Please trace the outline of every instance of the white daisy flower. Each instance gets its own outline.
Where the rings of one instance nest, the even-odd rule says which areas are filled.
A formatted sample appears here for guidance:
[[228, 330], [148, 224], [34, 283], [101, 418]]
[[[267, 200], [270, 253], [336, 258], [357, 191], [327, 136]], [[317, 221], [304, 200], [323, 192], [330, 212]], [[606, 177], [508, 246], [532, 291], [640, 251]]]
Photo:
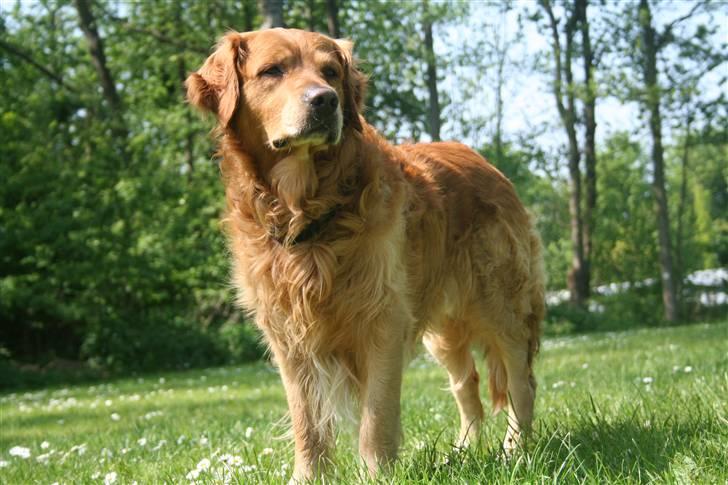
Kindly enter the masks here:
[[9, 466], [10, 464], [11, 463], [5, 460], [0, 460], [0, 468], [4, 468]]
[[138, 445], [143, 447], [144, 446], [147, 444], [147, 439], [143, 437], [137, 440]]
[[271, 448], [264, 448], [261, 453], [261, 455], [269, 455], [273, 454], [274, 450]]
[[29, 448], [24, 447], [20, 446], [14, 446], [9, 450], [9, 454], [12, 456], [18, 457], [23, 459], [27, 459], [31, 456], [31, 452]]
[[200, 471], [204, 471], [208, 470], [211, 464], [210, 460], [206, 458], [204, 458], [198, 463], [196, 468]]
[[654, 379], [651, 377], [644, 377], [643, 376], [642, 381], [645, 384], [649, 384], [653, 383]]
[[79, 456], [84, 454], [87, 450], [87, 445], [84, 443], [80, 445], [75, 445], [70, 449], [69, 453], [71, 453], [76, 452]]
[[40, 446], [42, 450], [43, 449], [48, 449], [50, 445], [51, 444], [47, 441], [43, 441]]
[[51, 454], [50, 453], [46, 453], [37, 456], [36, 459], [37, 462], [43, 464], [47, 464], [50, 458]]
[[112, 413], [110, 416], [111, 420], [114, 421], [119, 421], [121, 418], [119, 414], [117, 413]]
[[252, 427], [247, 427], [245, 431], [245, 437], [246, 439], [250, 439], [254, 431]]
[[176, 441], [177, 444], [180, 445], [185, 441], [186, 441], [187, 437], [183, 434], [184, 435], [180, 435]]
[[109, 485], [114, 484], [117, 480], [117, 473], [112, 471], [112, 472], [106, 474], [104, 478], [104, 485]]
[[165, 440], [160, 440], [156, 446], [152, 448], [152, 451], [157, 451], [166, 445], [167, 441]]
[[162, 411], [160, 411], [156, 410], [158, 411], [153, 411], [149, 412], [144, 415], [144, 419], [149, 420], [156, 417], [160, 416], [163, 414]]

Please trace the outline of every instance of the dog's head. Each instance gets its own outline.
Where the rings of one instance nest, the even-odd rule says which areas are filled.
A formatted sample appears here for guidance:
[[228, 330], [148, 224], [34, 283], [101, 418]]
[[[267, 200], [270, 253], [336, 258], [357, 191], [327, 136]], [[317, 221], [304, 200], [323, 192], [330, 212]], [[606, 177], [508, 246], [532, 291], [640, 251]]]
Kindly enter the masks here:
[[229, 33], [221, 39], [214, 52], [197, 72], [190, 75], [186, 82], [189, 102], [201, 109], [216, 114], [221, 127], [235, 132], [244, 144], [259, 146], [275, 152], [307, 145], [336, 145], [347, 129], [361, 130], [360, 114], [366, 79], [355, 67], [352, 55], [352, 42], [344, 40], [335, 40], [320, 34], [298, 30], [273, 29], [263, 31], [244, 33]]

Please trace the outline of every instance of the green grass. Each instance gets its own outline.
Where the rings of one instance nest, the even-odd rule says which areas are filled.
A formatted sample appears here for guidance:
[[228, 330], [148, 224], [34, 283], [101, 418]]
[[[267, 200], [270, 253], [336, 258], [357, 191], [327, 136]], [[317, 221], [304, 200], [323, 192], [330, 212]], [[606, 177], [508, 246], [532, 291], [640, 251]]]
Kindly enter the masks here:
[[[457, 425], [455, 404], [446, 388], [445, 372], [423, 356], [416, 359], [406, 373], [403, 397], [404, 440], [398, 465], [382, 481], [388, 483], [525, 483], [546, 482], [631, 483], [635, 482], [722, 483], [728, 482], [728, 322], [714, 324], [591, 335], [545, 340], [537, 365], [539, 385], [535, 434], [524, 451], [509, 461], [502, 460], [498, 447], [506, 428], [503, 414], [486, 420], [480, 447], [464, 452], [452, 451]], [[109, 472], [117, 473], [117, 483], [185, 483], [187, 474], [204, 459], [211, 460], [211, 468], [197, 477], [201, 483], [281, 483], [289, 480], [292, 467], [292, 447], [284, 435], [285, 402], [277, 374], [271, 367], [261, 364], [122, 379], [101, 384], [2, 394], [0, 403], [0, 483], [101, 483]], [[365, 475], [354, 452], [351, 435], [340, 436], [331, 483], [350, 483], [364, 480]], [[31, 457], [10, 456], [11, 447], [28, 447]], [[225, 454], [236, 456], [234, 465], [223, 465], [218, 461]]]

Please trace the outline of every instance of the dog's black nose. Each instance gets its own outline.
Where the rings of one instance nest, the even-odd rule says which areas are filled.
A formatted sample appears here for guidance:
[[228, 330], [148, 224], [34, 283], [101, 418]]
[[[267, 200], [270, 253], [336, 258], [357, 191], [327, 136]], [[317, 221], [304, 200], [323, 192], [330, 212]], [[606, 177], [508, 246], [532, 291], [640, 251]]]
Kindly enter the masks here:
[[338, 105], [338, 97], [336, 92], [332, 89], [324, 87], [312, 87], [305, 91], [304, 96], [304, 102], [310, 105], [317, 115], [326, 116], [332, 114], [336, 109]]

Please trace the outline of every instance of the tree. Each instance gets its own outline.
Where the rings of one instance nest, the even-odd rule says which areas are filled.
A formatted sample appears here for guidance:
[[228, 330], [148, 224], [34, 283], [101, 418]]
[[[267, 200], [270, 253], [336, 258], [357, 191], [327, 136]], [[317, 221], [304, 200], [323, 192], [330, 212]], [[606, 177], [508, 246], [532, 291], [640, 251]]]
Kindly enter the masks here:
[[285, 25], [283, 17], [283, 4], [282, 0], [259, 0], [259, 7], [263, 17], [263, 21], [261, 25], [261, 29], [265, 29], [279, 27], [284, 27]]
[[639, 18], [641, 30], [641, 67], [643, 75], [645, 94], [643, 100], [644, 107], [649, 113], [649, 127], [652, 140], [651, 156], [653, 167], [653, 187], [660, 253], [659, 258], [665, 319], [670, 322], [676, 321], [678, 317], [678, 308], [672, 258], [672, 248], [664, 171], [664, 156], [662, 136], [662, 119], [660, 111], [661, 92], [658, 82], [657, 57], [659, 46], [656, 32], [653, 26], [651, 8], [648, 0], [640, 0], [639, 7]]
[[583, 234], [582, 240], [584, 256], [583, 265], [583, 283], [588, 296], [590, 291], [591, 279], [592, 234], [594, 225], [594, 213], [597, 202], [597, 177], [596, 167], [597, 163], [596, 150], [596, 93], [597, 89], [594, 75], [597, 60], [592, 45], [590, 34], [590, 25], [588, 15], [588, 0], [575, 0], [575, 8], [579, 21], [581, 36], [581, 46], [584, 75], [583, 84], [584, 88], [582, 97], [583, 109], [584, 137], [583, 151], [585, 166], [585, 199], [582, 230]]
[[572, 66], [574, 55], [574, 42], [579, 20], [577, 9], [565, 6], [566, 16], [563, 26], [564, 45], [562, 46], [559, 22], [554, 13], [550, 0], [541, 0], [540, 4], [546, 13], [551, 35], [551, 46], [554, 65], [552, 89], [560, 119], [566, 133], [568, 142], [568, 163], [570, 190], [569, 205], [571, 221], [570, 225], [572, 249], [572, 260], [568, 278], [571, 303], [577, 306], [583, 306], [589, 294], [588, 265], [584, 248], [584, 221], [582, 211], [582, 186], [580, 164], [581, 157], [577, 135], [577, 120], [575, 88]]
[[329, 37], [330, 36], [337, 39], [341, 37], [338, 14], [339, 7], [338, 0], [326, 0], [326, 4], [327, 24]]
[[503, 123], [504, 112], [503, 99], [503, 90], [505, 82], [504, 73], [508, 57], [509, 41], [502, 29], [503, 29], [506, 23], [506, 14], [511, 5], [504, 3], [499, 10], [499, 28], [493, 35], [494, 40], [490, 47], [495, 59], [496, 72], [495, 131], [494, 135], [495, 157], [496, 163], [500, 163], [504, 156]]
[[[673, 239], [675, 229], [671, 222], [670, 207], [680, 210], [680, 202], [671, 197], [665, 155], [671, 141], [685, 140], [674, 135], [683, 135], [686, 122], [689, 118], [691, 131], [696, 125], [696, 105], [712, 105], [716, 100], [708, 100], [711, 89], [693, 89], [690, 95], [692, 108], [686, 112], [685, 93], [710, 77], [710, 72], [725, 63], [725, 42], [721, 37], [721, 27], [716, 25], [711, 10], [719, 8], [718, 4], [703, 1], [684, 5], [671, 20], [653, 14], [654, 3], [647, 0], [641, 0], [638, 4], [624, 5], [616, 14], [614, 46], [618, 61], [615, 65], [618, 79], [611, 85], [623, 100], [636, 102], [641, 109], [650, 141], [651, 181], [653, 196], [654, 225], [659, 252], [655, 262], [661, 285], [661, 292], [665, 321], [678, 320], [681, 306], [678, 290], [683, 256], [678, 254], [687, 246]], [[674, 128], [665, 135], [664, 130], [671, 120]], [[688, 138], [687, 150], [689, 161], [692, 142]], [[715, 115], [703, 116], [706, 122]], [[686, 179], [686, 189], [691, 186]]]
[[122, 118], [122, 106], [121, 99], [117, 91], [115, 82], [107, 64], [103, 41], [98, 32], [96, 24], [96, 20], [91, 8], [90, 0], [75, 0], [75, 4], [78, 14], [79, 26], [83, 32], [86, 39], [87, 47], [89, 53], [94, 67], [96, 71], [107, 103], [115, 122], [113, 128], [114, 133], [116, 137], [126, 138], [127, 134], [127, 129]]
[[422, 18], [422, 22], [424, 38], [424, 54], [426, 65], [426, 82], [428, 90], [429, 99], [428, 106], [428, 131], [430, 136], [433, 141], [440, 141], [440, 107], [437, 84], [437, 62], [433, 44], [433, 24], [432, 13], [429, 7], [429, 3], [425, 0], [422, 4], [423, 9]]

